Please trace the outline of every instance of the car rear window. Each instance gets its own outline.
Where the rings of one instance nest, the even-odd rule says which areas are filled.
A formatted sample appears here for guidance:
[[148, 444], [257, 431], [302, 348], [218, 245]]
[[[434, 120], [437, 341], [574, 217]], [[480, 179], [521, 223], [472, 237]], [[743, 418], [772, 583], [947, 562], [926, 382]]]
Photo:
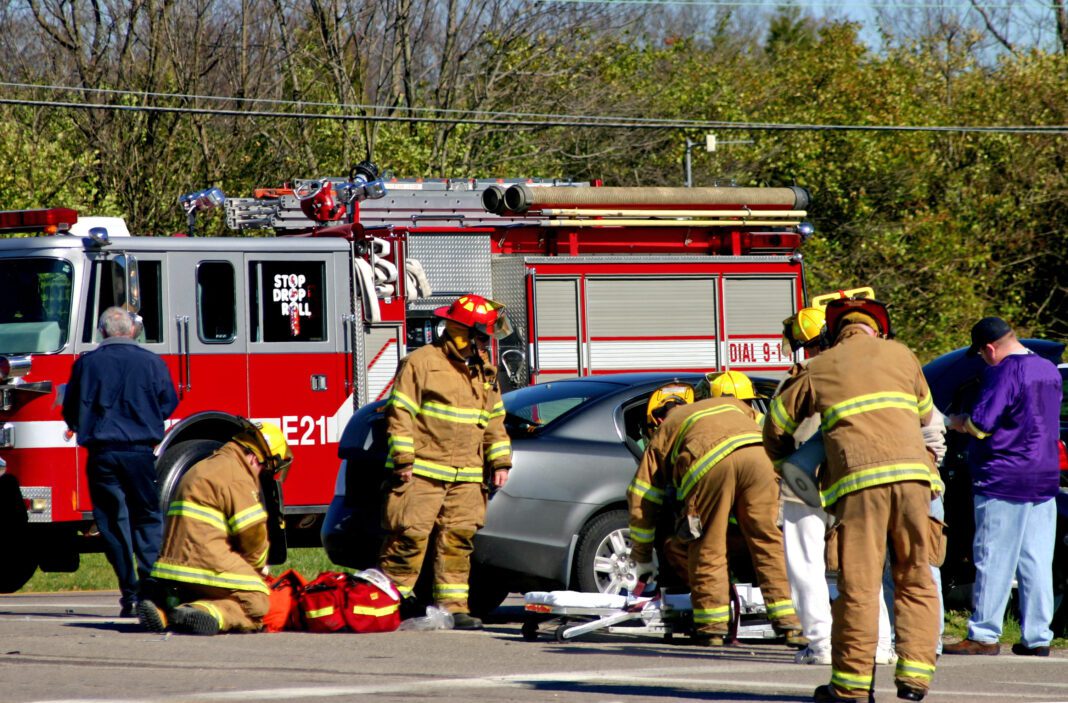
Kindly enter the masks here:
[[525, 425], [529, 429], [546, 426], [578, 407], [589, 401], [603, 396], [619, 388], [618, 384], [598, 381], [569, 381], [562, 382], [538, 384], [510, 392], [504, 395], [503, 399], [507, 413], [506, 424], [513, 427]]

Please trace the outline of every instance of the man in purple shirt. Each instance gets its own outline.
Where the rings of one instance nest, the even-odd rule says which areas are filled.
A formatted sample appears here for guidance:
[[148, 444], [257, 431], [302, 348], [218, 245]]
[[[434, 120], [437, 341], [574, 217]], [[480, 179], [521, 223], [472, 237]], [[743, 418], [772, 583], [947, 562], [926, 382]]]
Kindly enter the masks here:
[[943, 647], [946, 654], [998, 654], [1003, 620], [1014, 577], [1018, 580], [1021, 617], [1021, 641], [1011, 647], [1014, 654], [1028, 656], [1048, 656], [1052, 633], [1050, 626], [1054, 609], [1052, 571], [1056, 525], [1055, 496], [1058, 492], [1059, 468], [1057, 447], [1062, 390], [1060, 374], [1051, 362], [1028, 351], [1017, 339], [1011, 327], [999, 317], [985, 317], [972, 327], [969, 354], [979, 354], [989, 366], [983, 372], [979, 396], [970, 414], [950, 416], [948, 428], [972, 435], [968, 458], [974, 493], [975, 529], [973, 556], [977, 572], [967, 639]]

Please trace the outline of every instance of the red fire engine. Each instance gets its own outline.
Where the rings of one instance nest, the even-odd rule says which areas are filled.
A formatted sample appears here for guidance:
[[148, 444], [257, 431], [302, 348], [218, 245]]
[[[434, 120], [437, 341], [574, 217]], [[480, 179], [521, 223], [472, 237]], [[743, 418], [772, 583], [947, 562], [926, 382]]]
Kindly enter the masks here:
[[317, 543], [320, 519], [332, 496], [339, 438], [355, 407], [388, 394], [398, 360], [409, 350], [433, 338], [433, 309], [471, 291], [507, 304], [516, 332], [493, 350], [514, 386], [568, 376], [642, 370], [785, 370], [793, 360], [780, 353], [781, 322], [806, 299], [799, 246], [812, 231], [804, 220], [808, 196], [801, 188], [607, 188], [542, 181], [378, 181], [369, 170], [350, 178], [322, 179], [257, 191], [252, 198], [226, 199], [216, 188], [182, 197], [192, 235], [197, 212], [224, 203], [228, 226], [239, 231], [262, 230], [275, 236], [128, 236], [120, 219], [84, 218], [64, 208], [0, 213], [0, 231], [36, 234], [0, 240], [0, 592], [17, 591], [35, 570], [74, 571], [80, 552], [95, 550], [83, 452], [66, 432], [59, 408], [73, 359], [98, 344], [97, 318], [111, 304], [138, 310], [145, 323], [141, 343], [161, 356], [170, 368], [181, 400], [156, 455], [164, 502], [187, 467], [235, 433], [237, 415], [280, 424], [296, 456], [284, 493], [291, 544]]

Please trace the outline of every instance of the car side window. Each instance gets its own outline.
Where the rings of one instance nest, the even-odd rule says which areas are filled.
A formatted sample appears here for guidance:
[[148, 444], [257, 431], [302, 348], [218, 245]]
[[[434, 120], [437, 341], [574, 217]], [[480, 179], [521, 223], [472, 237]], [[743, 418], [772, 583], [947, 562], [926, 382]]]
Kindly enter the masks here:
[[642, 456], [646, 442], [643, 432], [646, 420], [646, 408], [650, 394], [644, 394], [639, 398], [635, 399], [626, 404], [623, 408], [624, 441], [629, 450], [637, 457]]

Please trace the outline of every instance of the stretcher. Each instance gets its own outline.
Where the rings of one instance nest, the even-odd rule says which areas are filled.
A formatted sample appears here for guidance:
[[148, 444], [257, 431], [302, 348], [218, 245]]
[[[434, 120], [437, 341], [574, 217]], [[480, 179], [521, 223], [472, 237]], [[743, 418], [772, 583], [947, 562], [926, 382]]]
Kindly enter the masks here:
[[[569, 591], [536, 591], [525, 594], [526, 618], [522, 627], [522, 637], [528, 641], [535, 641], [542, 632], [552, 631], [556, 641], [563, 642], [594, 632], [640, 636], [660, 636], [669, 641], [677, 634], [689, 635], [693, 630], [690, 594], [671, 594], [659, 593], [653, 596], [630, 596]], [[759, 589], [749, 584], [734, 584], [731, 588], [732, 599], [729, 640], [766, 640], [778, 637], [766, 615], [766, 609]]]

